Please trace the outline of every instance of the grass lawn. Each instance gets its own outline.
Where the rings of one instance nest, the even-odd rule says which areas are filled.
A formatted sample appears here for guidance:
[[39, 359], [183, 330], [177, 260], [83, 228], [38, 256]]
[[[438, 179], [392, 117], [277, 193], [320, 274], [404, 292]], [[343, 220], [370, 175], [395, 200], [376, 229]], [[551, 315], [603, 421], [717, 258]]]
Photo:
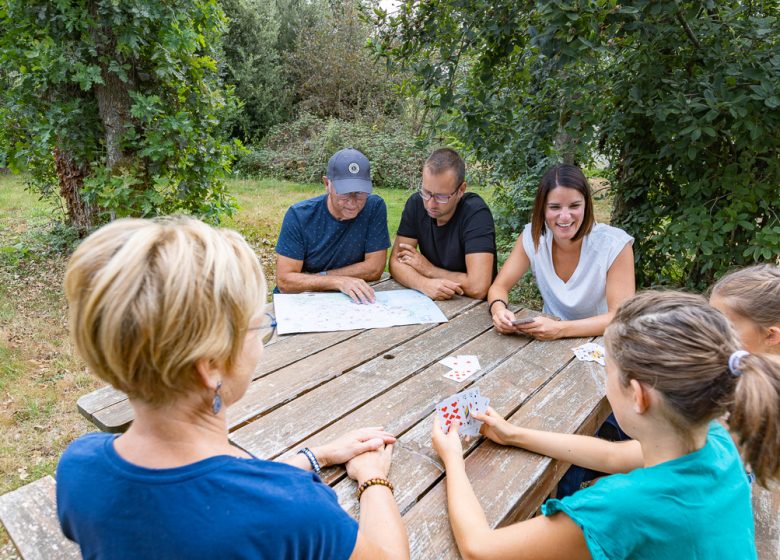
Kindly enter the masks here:
[[[37, 196], [25, 190], [22, 178], [0, 174], [0, 400], [0, 495], [55, 471], [59, 456], [73, 439], [95, 428], [76, 411], [76, 400], [103, 385], [87, 373], [83, 363], [75, 357], [68, 338], [65, 301], [62, 292], [62, 279], [72, 239], [68, 238], [67, 231], [55, 226], [54, 218], [59, 216], [48, 203], [39, 201]], [[291, 203], [323, 193], [324, 186], [265, 180], [231, 180], [230, 187], [240, 206], [235, 216], [225, 221], [224, 226], [239, 230], [256, 250], [262, 262], [270, 285], [274, 283], [274, 249], [284, 212]], [[377, 188], [377, 193], [385, 199], [388, 209], [388, 223], [392, 241], [409, 191]], [[13, 558], [13, 548], [4, 531], [0, 530], [0, 559]], [[608, 202], [597, 201], [597, 217], [605, 222], [608, 218]], [[490, 190], [474, 189], [480, 194], [490, 203]], [[515, 297], [531, 299], [522, 289]]]
[[[49, 203], [39, 201], [37, 196], [25, 190], [22, 178], [0, 174], [0, 393], [3, 405], [0, 412], [0, 495], [54, 471], [60, 454], [70, 441], [94, 427], [77, 413], [75, 403], [79, 397], [101, 386], [74, 356], [68, 339], [65, 304], [61, 287], [67, 256], [62, 250], [69, 242], [62, 229], [52, 228], [55, 215]], [[236, 229], [244, 235], [260, 256], [270, 285], [274, 283], [274, 248], [284, 213], [290, 204], [325, 192], [322, 185], [299, 184], [272, 180], [232, 180], [229, 185], [241, 207], [235, 216], [225, 221], [224, 226]], [[409, 191], [390, 189], [376, 189], [387, 203], [389, 229], [393, 238]]]

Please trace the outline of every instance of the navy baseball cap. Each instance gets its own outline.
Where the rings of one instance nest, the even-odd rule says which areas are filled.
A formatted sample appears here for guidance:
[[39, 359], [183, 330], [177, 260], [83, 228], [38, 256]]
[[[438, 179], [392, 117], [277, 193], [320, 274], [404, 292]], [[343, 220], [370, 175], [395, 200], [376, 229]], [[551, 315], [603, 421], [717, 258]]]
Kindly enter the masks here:
[[354, 192], [372, 193], [372, 185], [369, 162], [365, 155], [352, 148], [346, 148], [339, 151], [331, 157], [328, 163], [326, 176], [332, 183], [337, 194], [346, 194]]

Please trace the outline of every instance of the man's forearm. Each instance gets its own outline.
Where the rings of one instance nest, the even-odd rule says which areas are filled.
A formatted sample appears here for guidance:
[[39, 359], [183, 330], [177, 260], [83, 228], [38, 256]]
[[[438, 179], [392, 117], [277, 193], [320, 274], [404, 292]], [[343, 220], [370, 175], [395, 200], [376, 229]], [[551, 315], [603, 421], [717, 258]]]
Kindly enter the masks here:
[[424, 284], [427, 278], [412, 267], [395, 259], [395, 262], [391, 262], [390, 271], [392, 277], [398, 282], [406, 287], [421, 291]]
[[277, 283], [279, 288], [282, 293], [298, 293], [310, 291], [339, 291], [337, 280], [338, 276], [333, 276], [295, 272], [289, 272], [278, 276]]
[[468, 283], [468, 274], [465, 273], [449, 271], [445, 269], [437, 267], [429, 263], [428, 269], [423, 272], [423, 275], [429, 278], [441, 278], [453, 281], [463, 285]]
[[359, 278], [368, 282], [379, 280], [384, 269], [384, 266], [380, 267], [372, 263], [365, 261], [363, 261], [343, 267], [327, 271], [327, 275], [336, 276], [347, 276], [355, 278]]
[[430, 267], [426, 273], [426, 277], [441, 279], [446, 279], [458, 283], [466, 296], [478, 299], [485, 299], [490, 285], [489, 279], [485, 281], [476, 280], [467, 273], [455, 272], [429, 265]]

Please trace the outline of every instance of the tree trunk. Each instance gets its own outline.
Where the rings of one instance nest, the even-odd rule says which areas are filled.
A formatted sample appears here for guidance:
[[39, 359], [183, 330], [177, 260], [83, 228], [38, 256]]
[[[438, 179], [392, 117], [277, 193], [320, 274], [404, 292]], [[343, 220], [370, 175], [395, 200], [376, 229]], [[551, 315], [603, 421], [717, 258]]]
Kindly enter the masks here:
[[53, 153], [60, 186], [60, 194], [65, 202], [67, 214], [68, 223], [77, 229], [80, 235], [84, 235], [96, 225], [96, 208], [84, 201], [81, 194], [86, 173], [84, 169], [73, 161], [69, 155], [56, 148]]
[[106, 151], [106, 166], [110, 171], [126, 156], [121, 149], [121, 135], [130, 117], [131, 100], [129, 94], [130, 85], [122, 81], [116, 73], [109, 71], [107, 63], [103, 62], [101, 66], [101, 73], [104, 83], [95, 85], [95, 94], [98, 104], [99, 113], [103, 123]]
[[98, 85], [94, 88], [98, 103], [99, 113], [103, 122], [106, 148], [106, 166], [111, 171], [124, 156], [121, 146], [121, 135], [129, 113], [130, 99], [125, 85], [115, 74], [104, 69], [102, 73], [105, 85]]
[[[129, 92], [135, 89], [135, 70], [131, 67], [127, 72], [126, 81], [122, 80], [116, 72], [109, 69], [110, 62], [121, 64], [123, 60], [116, 47], [117, 40], [114, 31], [109, 25], [104, 25], [92, 29], [92, 36], [97, 46], [97, 62], [101, 69], [102, 84], [95, 84], [94, 92], [98, 105], [98, 109], [104, 128], [104, 136], [106, 151], [106, 166], [109, 171], [113, 171], [116, 165], [125, 157], [121, 145], [121, 137], [126, 124], [130, 119], [131, 100]], [[100, 16], [97, 12], [97, 5], [93, 4], [90, 9], [91, 15], [99, 20]]]

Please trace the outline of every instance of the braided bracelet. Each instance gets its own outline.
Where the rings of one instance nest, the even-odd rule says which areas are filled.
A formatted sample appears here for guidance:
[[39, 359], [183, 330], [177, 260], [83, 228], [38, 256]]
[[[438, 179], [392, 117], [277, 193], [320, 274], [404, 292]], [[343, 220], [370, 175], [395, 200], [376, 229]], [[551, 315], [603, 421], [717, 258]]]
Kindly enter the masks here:
[[298, 451], [299, 454], [303, 454], [309, 461], [311, 465], [313, 470], [317, 475], [321, 475], [321, 468], [319, 463], [314, 454], [308, 447], [304, 447]]
[[508, 309], [508, 304], [505, 300], [499, 299], [494, 299], [489, 305], [488, 311], [489, 315], [493, 316], [492, 315], [492, 307], [495, 303], [500, 302], [504, 304], [507, 309]]
[[364, 491], [371, 486], [378, 485], [384, 486], [390, 489], [391, 493], [394, 493], [394, 487], [391, 482], [387, 479], [383, 478], [373, 478], [365, 481], [359, 486], [357, 492], [357, 497], [359, 501]]

